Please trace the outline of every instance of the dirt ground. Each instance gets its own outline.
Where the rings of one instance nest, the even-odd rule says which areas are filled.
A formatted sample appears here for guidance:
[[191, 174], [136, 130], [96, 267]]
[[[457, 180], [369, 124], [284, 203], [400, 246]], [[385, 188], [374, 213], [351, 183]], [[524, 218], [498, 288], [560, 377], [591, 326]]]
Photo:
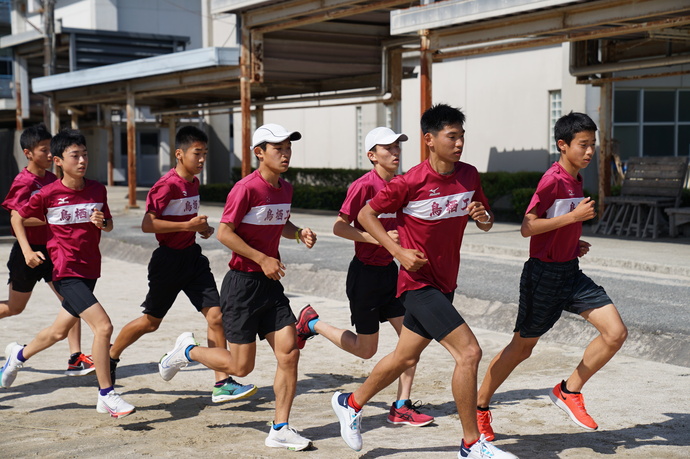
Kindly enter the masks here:
[[[138, 411], [120, 421], [96, 412], [96, 375], [70, 378], [63, 376], [68, 355], [67, 342], [62, 342], [33, 357], [19, 373], [13, 387], [0, 390], [0, 457], [218, 457], [225, 455], [244, 458], [303, 457], [335, 459], [361, 457], [413, 458], [456, 457], [460, 441], [460, 428], [449, 386], [452, 369], [451, 358], [441, 346], [433, 342], [421, 357], [413, 390], [413, 400], [422, 399], [425, 412], [436, 416], [436, 422], [424, 428], [387, 425], [385, 415], [395, 395], [395, 384], [385, 390], [365, 407], [363, 426], [364, 448], [359, 454], [351, 451], [340, 438], [338, 425], [329, 403], [334, 390], [352, 390], [363, 381], [377, 360], [391, 350], [395, 341], [392, 327], [383, 327], [380, 351], [371, 361], [363, 361], [340, 350], [320, 336], [308, 342], [301, 356], [299, 380], [290, 424], [315, 443], [312, 450], [296, 453], [264, 447], [274, 407], [271, 387], [276, 363], [267, 343], [259, 343], [256, 370], [241, 382], [257, 384], [259, 391], [250, 399], [222, 404], [211, 403], [212, 372], [199, 365], [188, 367], [166, 384], [157, 373], [157, 362], [183, 331], [193, 331], [200, 342], [205, 341], [205, 321], [181, 296], [157, 333], [146, 335], [124, 353], [118, 372], [118, 390]], [[546, 393], [559, 381], [568, 375], [581, 356], [582, 349], [542, 344], [499, 390], [493, 408], [496, 444], [522, 458], [601, 458], [613, 455], [624, 458], [690, 458], [690, 369], [625, 357], [617, 357], [586, 386], [585, 394], [590, 414], [601, 424], [598, 432], [587, 432], [574, 425], [563, 412], [552, 405]], [[140, 313], [139, 305], [146, 292], [146, 265], [106, 258], [96, 294], [110, 315], [116, 331]], [[50, 289], [40, 284], [23, 315], [0, 320], [0, 351], [11, 341], [28, 342], [39, 330], [51, 323], [59, 306]], [[310, 302], [326, 321], [342, 326], [350, 325], [347, 303], [316, 297], [290, 295], [294, 311]], [[480, 378], [492, 356], [508, 341], [508, 335], [474, 329], [485, 354], [480, 371]], [[0, 243], [0, 259], [7, 260], [10, 245]], [[84, 330], [84, 351], [90, 350], [91, 332]], [[0, 278], [7, 278], [5, 265], [0, 267]]]

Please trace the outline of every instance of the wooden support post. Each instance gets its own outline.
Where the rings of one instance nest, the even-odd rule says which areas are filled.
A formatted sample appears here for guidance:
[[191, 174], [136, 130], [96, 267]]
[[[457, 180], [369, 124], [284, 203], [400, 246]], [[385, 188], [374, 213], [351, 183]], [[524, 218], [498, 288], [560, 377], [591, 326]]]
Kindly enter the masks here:
[[129, 197], [128, 204], [128, 208], [138, 208], [136, 200], [137, 171], [136, 166], [136, 143], [135, 110], [135, 96], [128, 85], [127, 92], [127, 102], [126, 106], [127, 126], [127, 142], [128, 176], [128, 193]]

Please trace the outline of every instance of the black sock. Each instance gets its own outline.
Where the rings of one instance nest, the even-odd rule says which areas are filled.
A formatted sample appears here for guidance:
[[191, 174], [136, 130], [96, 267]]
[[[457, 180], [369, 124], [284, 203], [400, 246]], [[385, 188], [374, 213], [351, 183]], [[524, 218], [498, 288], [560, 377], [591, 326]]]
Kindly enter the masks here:
[[477, 410], [482, 411], [489, 411], [489, 407], [487, 406], [488, 407], [483, 407], [477, 406]]
[[581, 392], [572, 392], [566, 389], [566, 382], [564, 379], [561, 384], [561, 391], [567, 394], [578, 394]]

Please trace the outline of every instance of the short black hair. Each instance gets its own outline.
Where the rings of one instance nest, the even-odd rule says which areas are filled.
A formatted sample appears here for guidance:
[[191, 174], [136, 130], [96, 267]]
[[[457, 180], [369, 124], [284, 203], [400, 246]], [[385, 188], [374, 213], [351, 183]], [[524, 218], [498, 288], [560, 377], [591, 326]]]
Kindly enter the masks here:
[[429, 133], [435, 135], [447, 126], [457, 124], [464, 125], [465, 119], [463, 112], [458, 109], [445, 104], [437, 104], [426, 110], [423, 114], [420, 121], [422, 133], [424, 134]]
[[27, 128], [23, 131], [20, 137], [20, 145], [23, 150], [25, 149], [31, 151], [42, 141], [49, 140], [53, 137], [42, 122], [41, 124], [34, 125]]
[[185, 126], [179, 129], [175, 137], [175, 149], [185, 150], [191, 146], [195, 142], [202, 142], [208, 144], [208, 136], [200, 129], [196, 127], [192, 126]]
[[84, 135], [80, 131], [71, 129], [63, 129], [51, 139], [50, 149], [53, 156], [56, 157], [63, 158], [63, 153], [69, 146], [76, 145], [86, 147], [86, 140]]
[[554, 129], [554, 137], [556, 142], [562, 140], [569, 145], [577, 133], [582, 132], [597, 132], [597, 126], [589, 116], [585, 114], [571, 111], [570, 113], [559, 118], [555, 124]]

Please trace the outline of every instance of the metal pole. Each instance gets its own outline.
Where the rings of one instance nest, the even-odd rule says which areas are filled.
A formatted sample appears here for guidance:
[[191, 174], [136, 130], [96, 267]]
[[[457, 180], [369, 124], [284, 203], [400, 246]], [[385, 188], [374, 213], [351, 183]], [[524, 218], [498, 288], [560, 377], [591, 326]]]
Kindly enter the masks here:
[[135, 116], [135, 96], [128, 85], [127, 90], [127, 102], [126, 106], [127, 122], [127, 147], [128, 169], [128, 193], [129, 195], [128, 208], [138, 208], [136, 201], [136, 171], [136, 139]]
[[16, 118], [16, 128], [17, 132], [23, 132], [22, 104], [21, 91], [21, 83], [15, 77], [15, 89], [16, 111], [15, 110]]
[[599, 179], [599, 192], [598, 215], [603, 216], [605, 208], [604, 201], [605, 197], [610, 195], [611, 189], [611, 185], [612, 129], [612, 82], [604, 82], [600, 88], [601, 94], [601, 100], [599, 117], [600, 141], [601, 143], [598, 167]]
[[[44, 6], [44, 38], [43, 42], [44, 52], [44, 76], [49, 76], [55, 74], [55, 40], [54, 17], [54, 9], [56, 0], [44, 0], [43, 4]], [[51, 117], [54, 113], [53, 100], [52, 96], [45, 96], [44, 107], [44, 124], [52, 129], [53, 123]], [[56, 130], [52, 130], [54, 135]]]
[[171, 168], [175, 168], [177, 163], [176, 154], [175, 137], [176, 139], [176, 119], [173, 115], [168, 118], [168, 128], [169, 136], [168, 134], [169, 152], [169, 159]]
[[251, 101], [251, 86], [250, 63], [250, 34], [243, 24], [242, 29], [241, 52], [240, 60], [241, 72], [240, 84], [241, 102], [241, 111], [242, 121], [241, 125], [242, 149], [242, 161], [241, 172], [243, 178], [251, 173], [251, 139], [250, 135], [251, 125], [251, 115], [250, 111]]
[[[421, 38], [420, 61], [420, 117], [432, 104], [432, 85], [431, 81], [432, 63], [429, 34], [429, 30], [420, 31]], [[420, 161], [427, 160], [429, 152], [424, 138], [422, 135], [420, 143]]]
[[109, 106], [105, 106], [104, 123], [107, 145], [107, 182], [108, 186], [114, 186], [114, 141], [112, 119], [112, 111]]

